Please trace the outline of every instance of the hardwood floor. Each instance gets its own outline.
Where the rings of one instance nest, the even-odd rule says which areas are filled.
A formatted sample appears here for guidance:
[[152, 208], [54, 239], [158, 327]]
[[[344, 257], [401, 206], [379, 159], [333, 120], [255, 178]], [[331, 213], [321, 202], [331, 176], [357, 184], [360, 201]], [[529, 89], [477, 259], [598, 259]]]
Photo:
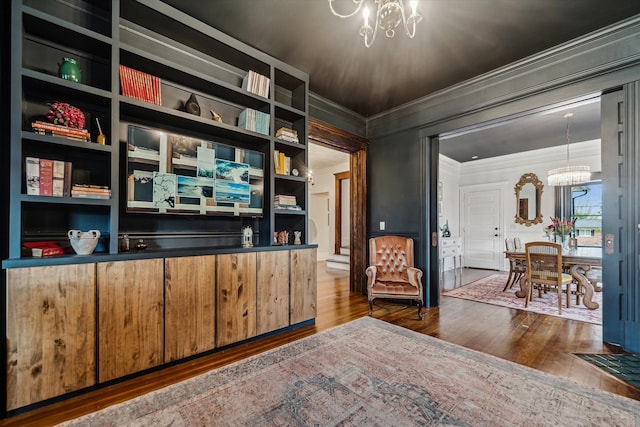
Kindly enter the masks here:
[[[584, 385], [640, 400], [640, 390], [620, 381], [576, 357], [571, 353], [609, 353], [613, 351], [602, 344], [602, 330], [601, 326], [443, 296], [440, 307], [423, 310], [425, 319], [418, 321], [415, 306], [405, 309], [403, 304], [385, 300], [376, 301], [373, 314], [376, 318], [457, 344], [578, 382]], [[341, 270], [327, 270], [325, 263], [318, 263], [318, 314], [315, 325], [310, 325], [245, 344], [143, 376], [1, 421], [0, 426], [43, 426], [52, 425], [126, 400], [278, 346], [367, 315], [368, 307], [366, 297], [349, 292], [349, 273]], [[483, 276], [483, 272], [467, 271], [464, 281]], [[445, 284], [450, 277], [445, 274]]]

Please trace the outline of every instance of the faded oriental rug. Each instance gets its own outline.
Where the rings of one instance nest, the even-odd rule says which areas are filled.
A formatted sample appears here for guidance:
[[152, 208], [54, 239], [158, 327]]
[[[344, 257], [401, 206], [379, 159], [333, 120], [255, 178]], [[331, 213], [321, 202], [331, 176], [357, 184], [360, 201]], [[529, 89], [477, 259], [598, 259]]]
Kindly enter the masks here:
[[640, 402], [598, 390], [587, 388], [566, 380], [371, 318], [366, 317], [264, 353], [69, 422], [70, 426], [276, 426], [412, 426], [416, 425], [481, 426], [546, 425], [597, 426], [640, 426]]
[[594, 292], [593, 301], [598, 303], [600, 307], [594, 310], [588, 309], [582, 304], [575, 306], [575, 296], [572, 297], [570, 308], [566, 308], [566, 300], [563, 300], [562, 314], [558, 314], [557, 301], [557, 293], [549, 292], [538, 297], [537, 293], [526, 309], [524, 299], [516, 297], [515, 292], [520, 289], [518, 284], [503, 292], [508, 275], [495, 274], [443, 293], [443, 295], [517, 309], [592, 323], [602, 325], [602, 292]]

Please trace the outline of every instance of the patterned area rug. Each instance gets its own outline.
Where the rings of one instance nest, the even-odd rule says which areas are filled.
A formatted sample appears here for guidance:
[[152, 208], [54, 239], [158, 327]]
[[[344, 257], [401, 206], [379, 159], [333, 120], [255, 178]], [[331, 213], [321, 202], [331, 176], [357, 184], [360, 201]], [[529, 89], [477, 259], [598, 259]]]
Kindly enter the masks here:
[[557, 303], [557, 295], [554, 291], [543, 294], [541, 298], [535, 293], [534, 298], [525, 309], [525, 299], [516, 297], [515, 293], [520, 287], [516, 284], [513, 288], [503, 291], [508, 275], [495, 274], [460, 287], [443, 293], [443, 295], [481, 302], [511, 308], [523, 310], [601, 325], [602, 321], [602, 292], [594, 292], [593, 301], [598, 303], [600, 307], [594, 310], [588, 309], [583, 305], [575, 306], [575, 296], [571, 299], [572, 306], [566, 309], [566, 300], [563, 300], [562, 316], [558, 314]]
[[262, 426], [266, 425], [307, 426], [406, 426], [425, 425], [472, 426], [541, 425], [622, 426], [640, 425], [640, 402], [605, 392], [581, 386], [573, 382], [371, 318], [366, 317], [264, 353], [66, 423], [70, 426]]

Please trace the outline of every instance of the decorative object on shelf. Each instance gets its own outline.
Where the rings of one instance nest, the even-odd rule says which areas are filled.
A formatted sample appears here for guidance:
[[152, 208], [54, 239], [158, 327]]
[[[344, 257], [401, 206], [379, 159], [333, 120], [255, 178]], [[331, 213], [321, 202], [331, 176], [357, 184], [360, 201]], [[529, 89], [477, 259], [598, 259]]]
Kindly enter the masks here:
[[448, 223], [448, 220], [446, 220], [444, 226], [440, 228], [442, 237], [450, 237], [451, 235]]
[[553, 186], [565, 186], [581, 184], [590, 181], [590, 166], [570, 166], [570, 158], [569, 149], [570, 139], [569, 122], [574, 113], [568, 113], [563, 116], [566, 120], [566, 165], [565, 167], [553, 169], [548, 172], [548, 185]]
[[98, 118], [97, 117], [95, 118], [99, 133], [99, 134], [96, 139], [96, 142], [101, 145], [105, 145], [106, 143], [106, 137], [102, 131], [100, 123]]
[[128, 252], [130, 249], [130, 240], [128, 234], [124, 234], [121, 241], [120, 250], [122, 252]]
[[144, 243], [143, 239], [139, 239], [135, 246], [135, 249], [139, 251], [146, 250], [147, 248], [147, 244]]
[[278, 234], [278, 244], [283, 245], [288, 245], [289, 241], [289, 232], [287, 231], [280, 231]]
[[222, 123], [223, 121], [222, 116], [215, 112], [216, 111], [210, 110], [211, 117], [214, 121]]
[[366, 48], [370, 47], [375, 40], [378, 30], [383, 31], [388, 38], [394, 37], [396, 28], [402, 24], [406, 34], [410, 38], [415, 37], [416, 25], [422, 20], [422, 16], [417, 11], [417, 0], [410, 0], [411, 14], [407, 17], [405, 11], [403, 0], [374, 0], [377, 5], [377, 10], [375, 14], [373, 29], [369, 24], [369, 8], [366, 4], [366, 0], [353, 0], [356, 5], [355, 10], [347, 14], [338, 13], [334, 8], [333, 3], [336, 0], [328, 0], [331, 11], [333, 14], [341, 18], [348, 18], [358, 13], [364, 4], [363, 13], [364, 23], [359, 32], [360, 36], [364, 37]]
[[279, 243], [279, 233], [277, 232], [272, 233], [274, 234], [273, 243], [274, 245], [278, 245]]
[[200, 116], [201, 111], [200, 106], [194, 93], [193, 95], [193, 92], [185, 103], [185, 108], [186, 112], [187, 112], [194, 115]]
[[48, 121], [56, 125], [60, 125], [76, 129], [83, 129], [85, 125], [85, 115], [80, 109], [67, 103], [56, 101], [48, 103], [50, 108], [46, 116]]
[[75, 59], [67, 57], [63, 57], [61, 63], [59, 63], [58, 76], [63, 79], [72, 81], [77, 83], [81, 83], [81, 71]]
[[253, 240], [252, 242], [253, 235], [253, 231], [251, 227], [247, 226], [243, 228], [242, 233], [243, 231], [243, 236], [242, 247], [248, 248], [249, 247], [253, 247]]
[[297, 177], [298, 175], [299, 177], [299, 171], [295, 168], [291, 170], [291, 173], [292, 175]]
[[98, 230], [90, 230], [86, 232], [83, 232], [79, 230], [68, 230], [68, 236], [69, 240], [74, 251], [79, 255], [88, 255], [93, 253], [101, 235], [101, 232]]
[[300, 245], [302, 244], [301, 239], [301, 231], [294, 231], [294, 245]]

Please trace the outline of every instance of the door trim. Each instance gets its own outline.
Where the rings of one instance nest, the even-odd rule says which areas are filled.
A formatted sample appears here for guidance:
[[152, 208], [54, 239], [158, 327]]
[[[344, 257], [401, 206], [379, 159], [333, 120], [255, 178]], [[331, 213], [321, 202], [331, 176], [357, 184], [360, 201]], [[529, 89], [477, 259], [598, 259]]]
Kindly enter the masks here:
[[314, 119], [309, 118], [309, 139], [315, 143], [339, 150], [350, 154], [350, 214], [351, 218], [350, 225], [350, 290], [365, 295], [366, 291], [366, 277], [365, 272], [367, 265], [366, 253], [367, 243], [367, 209], [367, 183], [366, 179], [367, 173], [367, 155], [369, 140]]
[[342, 241], [342, 180], [349, 179], [350, 175], [349, 171], [344, 171], [346, 172], [334, 173], [335, 181], [335, 218], [334, 222], [335, 226], [334, 241], [334, 254], [340, 254], [341, 245]]

